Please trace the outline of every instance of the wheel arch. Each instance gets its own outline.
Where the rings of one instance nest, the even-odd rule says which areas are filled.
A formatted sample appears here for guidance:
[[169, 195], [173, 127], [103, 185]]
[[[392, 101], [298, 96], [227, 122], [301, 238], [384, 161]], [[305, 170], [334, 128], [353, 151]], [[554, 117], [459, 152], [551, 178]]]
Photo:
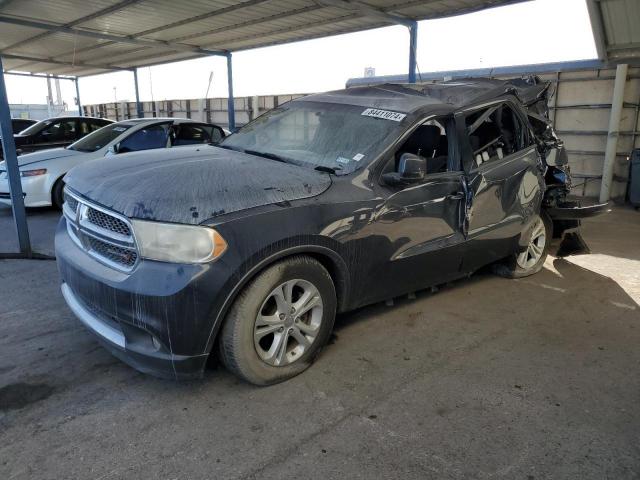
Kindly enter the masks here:
[[311, 256], [325, 267], [332, 279], [336, 290], [337, 306], [337, 312], [345, 311], [349, 305], [349, 286], [350, 282], [347, 264], [339, 254], [330, 248], [319, 245], [298, 245], [281, 250], [262, 259], [246, 272], [233, 288], [216, 314], [207, 344], [207, 353], [211, 353], [216, 342], [220, 330], [228, 312], [238, 295], [249, 282], [262, 272], [274, 264], [287, 258], [300, 255]]

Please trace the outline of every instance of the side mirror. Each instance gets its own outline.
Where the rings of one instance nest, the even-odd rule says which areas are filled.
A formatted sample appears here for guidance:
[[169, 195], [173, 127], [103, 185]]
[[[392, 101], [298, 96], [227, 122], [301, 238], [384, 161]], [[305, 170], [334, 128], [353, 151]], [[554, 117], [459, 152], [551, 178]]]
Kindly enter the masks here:
[[409, 153], [403, 153], [399, 159], [398, 172], [383, 173], [382, 180], [389, 185], [403, 185], [417, 183], [423, 180], [426, 174], [426, 159], [417, 155]]
[[120, 144], [115, 144], [115, 145], [108, 147], [106, 154], [107, 155], [114, 155], [120, 152]]

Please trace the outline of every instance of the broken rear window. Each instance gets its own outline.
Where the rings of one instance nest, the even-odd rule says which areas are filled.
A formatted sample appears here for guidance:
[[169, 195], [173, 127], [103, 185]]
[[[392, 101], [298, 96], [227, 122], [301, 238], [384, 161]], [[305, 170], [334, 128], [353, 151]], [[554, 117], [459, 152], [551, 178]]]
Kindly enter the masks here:
[[525, 148], [531, 144], [527, 129], [520, 118], [508, 104], [502, 103], [471, 113], [466, 119], [467, 130], [474, 157], [478, 165], [490, 161], [501, 159]]
[[266, 113], [234, 134], [224, 139], [221, 145], [226, 148], [274, 157], [302, 166], [307, 166], [312, 168], [327, 167], [335, 170], [337, 174], [348, 174], [372, 160], [405, 129], [404, 113], [350, 105], [321, 102], [300, 101], [289, 103]]

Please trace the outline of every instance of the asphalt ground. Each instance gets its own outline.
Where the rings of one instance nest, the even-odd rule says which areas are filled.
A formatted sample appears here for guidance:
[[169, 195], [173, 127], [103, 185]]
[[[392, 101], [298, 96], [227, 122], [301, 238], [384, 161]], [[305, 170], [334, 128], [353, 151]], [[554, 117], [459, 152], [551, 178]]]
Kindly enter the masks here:
[[[640, 479], [640, 212], [620, 207], [608, 215], [586, 221], [582, 232], [593, 254], [549, 259], [542, 273], [517, 281], [499, 278], [485, 271], [434, 292], [418, 292], [415, 299], [396, 299], [394, 306], [375, 305], [339, 316], [332, 341], [309, 370], [286, 383], [261, 389], [241, 382], [220, 367], [211, 367], [203, 380], [184, 383], [159, 380], [136, 372], [107, 353], [73, 316], [61, 297], [55, 261], [0, 260], [0, 479], [233, 479], [237, 478], [408, 479]], [[35, 249], [48, 254], [58, 212], [47, 209], [28, 212]], [[10, 245], [10, 219], [0, 210], [0, 251]]]

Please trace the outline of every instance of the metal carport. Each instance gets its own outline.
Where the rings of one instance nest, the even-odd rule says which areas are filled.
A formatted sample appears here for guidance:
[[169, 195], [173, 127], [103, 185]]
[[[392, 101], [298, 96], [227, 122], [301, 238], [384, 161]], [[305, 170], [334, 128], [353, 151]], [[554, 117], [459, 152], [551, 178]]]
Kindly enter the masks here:
[[[409, 82], [415, 82], [418, 21], [466, 13], [507, 4], [519, 3], [526, 0], [326, 0], [275, 0], [215, 1], [197, 0], [186, 2], [171, 0], [55, 0], [0, 0], [0, 64], [4, 73], [21, 72], [30, 75], [52, 75], [76, 81], [80, 77], [118, 71], [132, 71], [135, 83], [138, 115], [141, 111], [137, 90], [137, 68], [214, 55], [227, 57], [229, 127], [235, 128], [233, 99], [232, 52], [353, 32], [393, 25], [403, 25], [409, 28]], [[0, 128], [9, 181], [14, 219], [18, 235], [21, 256], [30, 257], [34, 256], [30, 243], [4, 77], [0, 75]]]

